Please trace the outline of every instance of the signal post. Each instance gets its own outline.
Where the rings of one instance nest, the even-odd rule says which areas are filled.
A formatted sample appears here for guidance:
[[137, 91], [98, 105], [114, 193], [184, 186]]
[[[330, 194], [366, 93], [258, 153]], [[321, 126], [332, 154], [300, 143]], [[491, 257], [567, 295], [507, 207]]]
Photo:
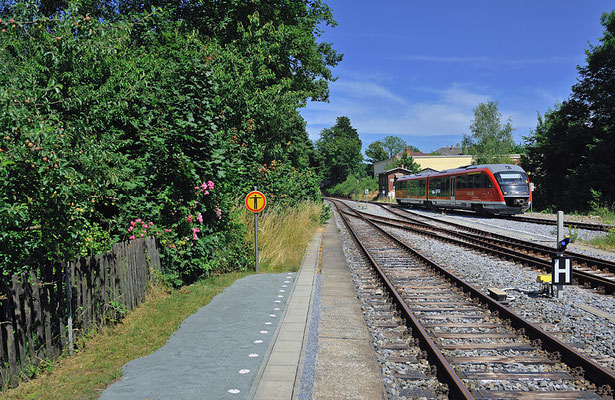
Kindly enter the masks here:
[[255, 191], [249, 192], [244, 201], [246, 208], [250, 211], [254, 213], [254, 221], [255, 243], [255, 267], [256, 273], [259, 273], [259, 265], [258, 242], [258, 214], [265, 209], [267, 201], [264, 194], [256, 190], [256, 186], [254, 187]]
[[570, 242], [570, 237], [568, 236], [564, 237], [563, 228], [563, 212], [558, 210], [557, 217], [557, 244], [556, 257], [552, 257], [552, 285], [555, 286], [558, 298], [563, 297], [564, 285], [572, 284], [572, 264], [571, 257], [563, 256], [567, 246]]

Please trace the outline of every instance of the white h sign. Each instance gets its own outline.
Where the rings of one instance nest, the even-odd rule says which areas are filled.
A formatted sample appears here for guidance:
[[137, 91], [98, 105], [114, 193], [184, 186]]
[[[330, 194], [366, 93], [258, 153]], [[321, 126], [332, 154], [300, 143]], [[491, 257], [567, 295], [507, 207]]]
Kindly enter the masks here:
[[572, 265], [570, 257], [554, 257], [552, 260], [552, 284], [560, 285], [567, 284], [571, 284], [572, 280]]

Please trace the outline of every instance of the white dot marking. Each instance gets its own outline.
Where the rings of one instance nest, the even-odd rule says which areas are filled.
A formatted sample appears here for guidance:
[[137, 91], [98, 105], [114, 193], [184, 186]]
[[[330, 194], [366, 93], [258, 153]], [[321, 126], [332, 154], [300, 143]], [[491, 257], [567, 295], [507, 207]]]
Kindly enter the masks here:
[[249, 353], [249, 357], [254, 358], [258, 357], [258, 354], [254, 353], [250, 354]]
[[280, 311], [280, 309], [281, 308], [278, 307], [274, 308], [274, 311]]
[[273, 302], [277, 303], [281, 303], [281, 301], [280, 300], [276, 300]]
[[240, 393], [240, 390], [236, 389], [229, 389], [228, 392], [232, 394], [236, 394]]
[[250, 370], [248, 369], [242, 369], [238, 372], [241, 374], [246, 374], [250, 372]]
[[256, 340], [252, 343], [259, 344], [263, 343], [263, 340]]
[[272, 317], [276, 317], [276, 314], [271, 314], [268, 316]]
[[261, 330], [260, 333], [262, 334], [266, 334], [269, 332], [265, 330]]

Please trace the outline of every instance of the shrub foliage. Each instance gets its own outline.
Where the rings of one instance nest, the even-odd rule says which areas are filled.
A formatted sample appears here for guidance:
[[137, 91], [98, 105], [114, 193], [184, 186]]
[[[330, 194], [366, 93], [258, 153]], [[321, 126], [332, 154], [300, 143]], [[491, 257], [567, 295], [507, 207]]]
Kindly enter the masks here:
[[176, 285], [216, 271], [244, 267], [247, 253], [243, 233], [230, 210], [254, 184], [267, 191], [273, 201], [291, 205], [297, 199], [321, 200], [317, 181], [310, 168], [313, 150], [298, 110], [309, 98], [326, 100], [331, 67], [342, 59], [328, 44], [316, 42], [319, 23], [334, 25], [328, 7], [319, 1], [289, 2], [278, 14], [270, 0], [247, 5], [237, 0], [218, 4], [174, 2], [138, 3], [93, 2], [41, 3], [31, 0], [9, 4], [0, 13], [0, 269], [8, 274], [107, 250], [112, 243], [144, 235], [156, 235], [164, 248], [164, 266], [167, 279]]

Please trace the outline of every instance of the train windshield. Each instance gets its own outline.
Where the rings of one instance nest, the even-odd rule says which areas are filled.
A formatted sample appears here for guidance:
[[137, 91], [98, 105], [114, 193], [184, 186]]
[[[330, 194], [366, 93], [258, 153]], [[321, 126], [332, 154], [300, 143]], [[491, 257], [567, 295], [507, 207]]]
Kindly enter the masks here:
[[522, 172], [514, 172], [501, 172], [494, 174], [497, 180], [500, 185], [512, 185], [517, 184], [528, 183], [528, 179], [526, 174]]

